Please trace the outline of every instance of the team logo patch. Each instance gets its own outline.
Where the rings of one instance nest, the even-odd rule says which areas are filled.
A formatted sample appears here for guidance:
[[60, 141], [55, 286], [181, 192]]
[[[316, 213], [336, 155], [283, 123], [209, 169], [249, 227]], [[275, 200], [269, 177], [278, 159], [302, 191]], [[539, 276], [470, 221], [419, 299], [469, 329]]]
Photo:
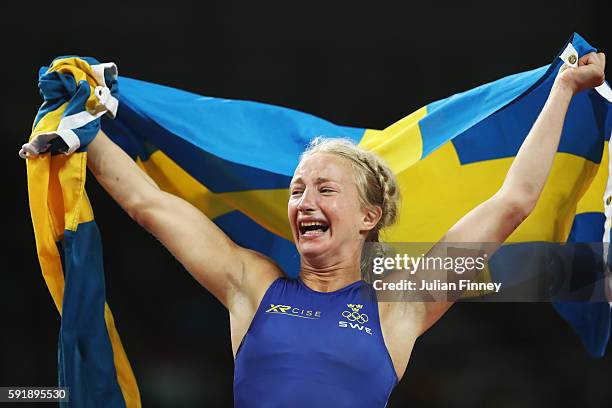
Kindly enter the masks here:
[[363, 313], [359, 313], [363, 306], [364, 305], [358, 304], [347, 304], [349, 310], [342, 311], [342, 316], [349, 321], [364, 324], [369, 320], [367, 314]]
[[341, 313], [342, 317], [347, 320], [340, 320], [337, 325], [342, 328], [348, 328], [356, 330], [372, 335], [373, 333], [371, 328], [364, 325], [369, 321], [368, 314], [360, 312], [364, 305], [358, 304], [347, 304], [348, 310], [346, 310]]

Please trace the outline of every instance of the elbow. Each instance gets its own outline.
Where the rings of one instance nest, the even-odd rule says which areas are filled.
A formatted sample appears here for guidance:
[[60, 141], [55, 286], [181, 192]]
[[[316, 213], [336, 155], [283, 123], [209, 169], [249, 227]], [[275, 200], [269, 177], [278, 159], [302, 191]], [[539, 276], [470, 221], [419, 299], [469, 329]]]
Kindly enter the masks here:
[[130, 217], [142, 227], [148, 231], [150, 227], [153, 218], [154, 208], [153, 201], [141, 196], [132, 197], [126, 204], [125, 210]]
[[523, 185], [512, 188], [502, 188], [498, 193], [503, 203], [509, 217], [522, 221], [528, 217], [534, 210], [541, 194], [542, 189], [535, 186], [529, 183], [524, 183]]
[[537, 203], [537, 199], [530, 196], [522, 196], [507, 197], [504, 200], [505, 218], [516, 228], [532, 213]]
[[520, 202], [511, 203], [508, 209], [508, 217], [515, 226], [517, 227], [532, 213], [534, 206], [528, 203]]

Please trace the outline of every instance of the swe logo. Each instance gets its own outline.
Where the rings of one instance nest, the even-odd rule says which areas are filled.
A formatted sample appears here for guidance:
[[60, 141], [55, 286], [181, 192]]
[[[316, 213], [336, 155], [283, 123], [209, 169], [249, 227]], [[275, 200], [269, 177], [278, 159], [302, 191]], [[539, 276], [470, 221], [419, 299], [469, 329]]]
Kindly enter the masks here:
[[373, 333], [370, 327], [365, 326], [369, 319], [367, 314], [363, 313], [360, 313], [360, 311], [364, 306], [360, 304], [347, 304], [348, 310], [343, 311], [341, 314], [345, 320], [340, 320], [337, 325], [342, 328], [348, 328], [356, 330], [372, 335]]

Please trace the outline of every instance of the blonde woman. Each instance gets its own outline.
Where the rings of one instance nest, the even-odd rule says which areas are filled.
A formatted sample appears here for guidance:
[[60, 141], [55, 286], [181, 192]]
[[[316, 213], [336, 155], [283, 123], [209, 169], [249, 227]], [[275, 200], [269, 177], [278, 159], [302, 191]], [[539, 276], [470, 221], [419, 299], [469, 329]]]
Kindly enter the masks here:
[[[288, 218], [300, 259], [299, 279], [289, 279], [273, 261], [256, 252], [237, 246], [210, 220], [187, 202], [163, 191], [118, 147], [101, 132], [89, 146], [88, 166], [100, 183], [134, 220], [158, 238], [197, 280], [229, 310], [232, 348], [235, 358], [234, 398], [237, 407], [384, 407], [391, 392], [403, 375], [416, 339], [447, 311], [453, 302], [381, 302], [370, 285], [362, 280], [361, 256], [365, 242], [378, 240], [378, 231], [394, 223], [398, 213], [399, 193], [393, 174], [378, 157], [346, 141], [318, 139], [304, 153], [289, 186]], [[501, 244], [532, 211], [547, 179], [559, 141], [566, 112], [572, 96], [580, 91], [600, 85], [604, 78], [605, 56], [601, 53], [591, 53], [580, 59], [578, 68], [564, 67], [557, 76], [547, 101], [520, 149], [499, 191], [456, 223], [443, 237], [442, 242], [486, 242]], [[485, 250], [490, 256], [496, 245]]]

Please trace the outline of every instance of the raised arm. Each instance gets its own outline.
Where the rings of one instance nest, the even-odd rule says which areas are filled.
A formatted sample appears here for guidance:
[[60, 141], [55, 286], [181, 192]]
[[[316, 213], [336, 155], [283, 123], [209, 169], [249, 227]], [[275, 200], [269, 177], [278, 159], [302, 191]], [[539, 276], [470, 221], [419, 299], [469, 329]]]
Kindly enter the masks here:
[[[466, 256], [466, 252], [458, 255], [447, 253], [448, 243], [468, 243], [465, 250], [475, 248], [470, 243], [479, 244], [478, 251], [489, 258], [509, 236], [531, 213], [539, 198], [549, 174], [559, 143], [565, 117], [572, 96], [580, 91], [601, 85], [604, 79], [605, 55], [591, 53], [581, 57], [578, 68], [562, 67], [556, 78], [546, 102], [515, 158], [499, 191], [486, 201], [479, 205], [458, 221], [428, 253], [426, 257]], [[446, 291], [410, 293], [406, 291], [399, 300], [385, 302], [380, 306], [393, 344], [391, 352], [398, 354], [401, 368], [408, 357], [405, 352], [407, 342], [412, 342], [436, 322], [452, 305], [454, 299], [448, 297]], [[468, 271], [461, 276], [448, 271], [423, 270], [413, 275], [412, 280], [424, 279], [430, 282], [436, 279], [447, 281], [470, 278]], [[384, 280], [392, 282], [407, 278], [405, 271], [399, 271], [387, 276]]]
[[[445, 252], [444, 243], [488, 243], [480, 249], [490, 257], [509, 236], [530, 214], [536, 205], [550, 172], [559, 143], [565, 117], [572, 96], [581, 91], [601, 85], [604, 80], [605, 57], [603, 53], [589, 53], [581, 58], [577, 68], [563, 66], [555, 80], [548, 98], [542, 110], [516, 156], [499, 191], [489, 199], [472, 210], [454, 225], [443, 237], [440, 244], [433, 247], [429, 255], [436, 256], [438, 252]], [[452, 301], [423, 302], [424, 309], [421, 322], [421, 333], [428, 329], [452, 305]]]
[[270, 282], [282, 273], [272, 261], [262, 255], [238, 246], [201, 212], [185, 200], [160, 190], [154, 181], [121, 149], [101, 131], [88, 147], [88, 166], [98, 181], [120, 206], [136, 221], [159, 240], [195, 278], [230, 310], [235, 302], [239, 301], [243, 308], [246, 299], [255, 306]]

